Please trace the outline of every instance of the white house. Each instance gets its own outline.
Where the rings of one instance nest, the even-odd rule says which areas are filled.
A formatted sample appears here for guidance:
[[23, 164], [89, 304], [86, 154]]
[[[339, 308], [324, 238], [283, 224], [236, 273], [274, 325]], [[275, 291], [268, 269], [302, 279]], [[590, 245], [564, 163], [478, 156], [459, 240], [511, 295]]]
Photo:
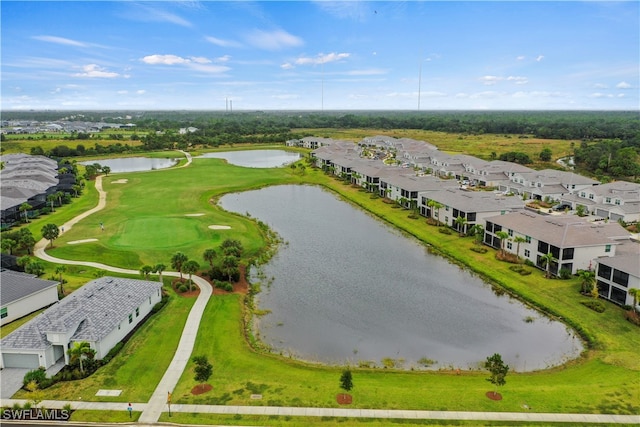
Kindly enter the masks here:
[[34, 275], [7, 270], [2, 270], [0, 273], [0, 280], [2, 287], [0, 294], [0, 316], [2, 325], [6, 324], [40, 309], [48, 306], [58, 301], [58, 297], [57, 288], [58, 282], [49, 280], [43, 280], [39, 279]]
[[[620, 305], [633, 305], [633, 297], [627, 292], [633, 288], [640, 288], [640, 244], [633, 242], [629, 242], [623, 244], [618, 247], [618, 254], [614, 257], [601, 257], [597, 258], [595, 267], [598, 291], [600, 296]], [[637, 305], [640, 301], [636, 301]]]
[[102, 277], [88, 283], [67, 297], [50, 307], [41, 314], [0, 340], [2, 368], [16, 367], [34, 369], [40, 366], [48, 368], [64, 357], [65, 364], [69, 363], [68, 349], [76, 342], [87, 341], [96, 352], [95, 359], [101, 359], [119, 342], [138, 325], [161, 299], [161, 283], [157, 282], [113, 277]]

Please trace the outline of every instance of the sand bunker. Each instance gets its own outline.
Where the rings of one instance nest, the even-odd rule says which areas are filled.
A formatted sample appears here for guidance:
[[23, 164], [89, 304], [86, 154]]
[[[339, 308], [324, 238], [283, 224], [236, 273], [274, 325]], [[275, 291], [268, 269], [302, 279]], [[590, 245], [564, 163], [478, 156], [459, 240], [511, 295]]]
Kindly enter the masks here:
[[82, 240], [72, 241], [68, 242], [68, 244], [72, 244], [70, 245], [85, 243], [89, 242], [98, 241], [98, 239], [92, 238], [90, 239], [86, 239]]
[[192, 214], [185, 214], [185, 216], [190, 217], [196, 217], [206, 215], [203, 213], [194, 213]]
[[231, 227], [230, 226], [222, 225], [211, 225], [207, 228], [215, 230], [222, 230], [231, 229]]
[[113, 181], [110, 183], [115, 184], [124, 184], [128, 183], [128, 179], [120, 179], [118, 180]]

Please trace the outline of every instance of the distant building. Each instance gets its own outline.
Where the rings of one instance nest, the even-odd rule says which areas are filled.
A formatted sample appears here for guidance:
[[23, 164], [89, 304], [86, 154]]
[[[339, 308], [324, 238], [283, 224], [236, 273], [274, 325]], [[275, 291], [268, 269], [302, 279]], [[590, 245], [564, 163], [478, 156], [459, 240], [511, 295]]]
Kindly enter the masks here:
[[2, 287], [0, 294], [0, 312], [1, 324], [3, 325], [50, 305], [58, 301], [58, 297], [57, 286], [59, 282], [39, 279], [34, 275], [8, 270], [2, 270], [0, 273], [0, 280]]

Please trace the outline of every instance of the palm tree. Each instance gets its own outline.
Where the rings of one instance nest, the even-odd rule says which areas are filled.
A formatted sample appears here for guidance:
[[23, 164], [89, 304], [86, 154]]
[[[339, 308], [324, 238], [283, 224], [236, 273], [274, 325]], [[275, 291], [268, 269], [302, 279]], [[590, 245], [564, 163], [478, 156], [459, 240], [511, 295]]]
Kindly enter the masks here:
[[49, 202], [51, 206], [51, 211], [54, 212], [55, 212], [54, 207], [54, 203], [56, 199], [57, 198], [55, 194], [48, 194], [46, 198], [47, 202]]
[[237, 271], [238, 265], [238, 258], [232, 255], [228, 255], [223, 258], [222, 263], [222, 270], [227, 274], [229, 282], [231, 282], [233, 274]]
[[23, 213], [24, 215], [25, 222], [29, 223], [28, 218], [28, 211], [32, 209], [32, 207], [29, 203], [25, 202], [21, 204], [19, 208], [19, 211]]
[[184, 264], [188, 259], [186, 255], [181, 252], [177, 252], [172, 256], [171, 260], [171, 264], [172, 268], [176, 269], [180, 274], [180, 280], [182, 281], [183, 278], [182, 273], [182, 269]]
[[64, 197], [64, 193], [61, 191], [59, 191], [55, 193], [55, 196], [58, 200], [58, 205], [61, 206], [62, 206], [62, 198]]
[[59, 235], [59, 230], [57, 225], [53, 224], [47, 224], [45, 225], [44, 225], [41, 231], [44, 238], [48, 240], [50, 240], [50, 247], [53, 247], [53, 242]]
[[593, 288], [595, 284], [595, 273], [590, 270], [580, 270], [577, 274], [581, 281], [581, 292], [584, 294], [590, 293]]
[[215, 249], [209, 248], [204, 251], [203, 255], [203, 259], [209, 263], [211, 267], [212, 271], [213, 269], [213, 261], [216, 257], [216, 253]]
[[62, 274], [66, 271], [66, 267], [63, 265], [57, 265], [55, 269], [55, 273], [59, 275], [60, 289], [60, 294], [63, 295], [64, 295], [63, 281], [63, 277]]
[[149, 265], [143, 265], [140, 270], [140, 274], [146, 279], [148, 279], [149, 274], [153, 271], [153, 267]]
[[500, 240], [500, 251], [502, 255], [505, 255], [504, 244], [505, 240], [508, 240], [509, 236], [509, 234], [507, 232], [503, 231], [499, 231], [495, 233], [496, 235]]
[[16, 240], [7, 238], [2, 238], [0, 241], [2, 251], [8, 251], [9, 255], [13, 255], [12, 254], [13, 249], [17, 247], [18, 243]]
[[526, 238], [525, 238], [521, 236], [517, 236], [512, 240], [517, 243], [517, 247], [516, 254], [518, 259], [520, 259], [519, 254], [520, 244], [526, 242]]
[[199, 270], [200, 266], [197, 261], [193, 260], [188, 260], [184, 263], [183, 268], [184, 272], [189, 275], [189, 288], [191, 291], [192, 287], [192, 274], [196, 273]]
[[445, 206], [443, 204], [436, 201], [433, 201], [433, 205], [432, 205], [435, 210], [437, 219], [438, 226], [441, 222], [439, 216], [439, 210]]
[[91, 349], [90, 345], [87, 341], [80, 342], [74, 342], [73, 346], [67, 351], [70, 357], [70, 363], [75, 363], [75, 361], [78, 361], [80, 366], [80, 371], [84, 374], [83, 364], [82, 362], [83, 358], [92, 358], [95, 354], [95, 350]]
[[553, 255], [550, 251], [547, 254], [540, 257], [540, 261], [543, 266], [545, 266], [546, 270], [545, 275], [546, 279], [551, 277], [551, 264], [558, 261]]
[[474, 237], [477, 244], [482, 243], [484, 236], [484, 227], [479, 224], [475, 224], [469, 229], [470, 235], [471, 233]]
[[164, 264], [160, 263], [154, 266], [152, 272], [154, 273], [158, 273], [159, 277], [159, 281], [162, 282], [162, 273], [165, 269], [166, 271], [166, 266]]
[[459, 233], [460, 237], [464, 236], [465, 232], [465, 227], [467, 223], [467, 218], [459, 215], [454, 221], [458, 228]]

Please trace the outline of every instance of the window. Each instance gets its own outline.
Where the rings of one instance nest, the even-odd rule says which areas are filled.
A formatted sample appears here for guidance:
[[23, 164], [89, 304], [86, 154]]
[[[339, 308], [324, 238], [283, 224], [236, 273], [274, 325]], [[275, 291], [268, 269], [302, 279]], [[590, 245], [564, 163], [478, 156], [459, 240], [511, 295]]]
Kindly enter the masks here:
[[468, 213], [467, 215], [467, 219], [469, 222], [473, 222], [476, 221], [476, 213], [474, 212], [472, 213]]
[[611, 199], [610, 197], [606, 197], [605, 202], [607, 203], [611, 203]]
[[627, 292], [623, 290], [613, 287], [611, 288], [610, 300], [618, 304], [623, 305], [626, 303]]
[[599, 264], [598, 267], [598, 271], [597, 273], [598, 277], [601, 277], [605, 279], [610, 280], [611, 276], [612, 268], [608, 266], [603, 264]]
[[571, 187], [571, 189], [575, 189], [575, 184], [572, 184]]
[[531, 237], [529, 236], [525, 236], [525, 239], [526, 243], [531, 243]]
[[565, 248], [564, 250], [563, 248], [562, 259], [565, 260], [572, 260], [574, 257], [574, 248]]
[[508, 231], [507, 231], [509, 236], [512, 237], [513, 237], [513, 231], [512, 229], [508, 229]]
[[615, 203], [616, 205], [620, 205], [621, 203], [620, 199], [615, 199]]
[[487, 220], [486, 227], [486, 231], [491, 232], [493, 232], [494, 224], [492, 222], [488, 222]]
[[609, 244], [605, 246], [605, 253], [610, 253], [611, 251], [611, 245]]
[[152, 300], [151, 302], [151, 297], [150, 298], [149, 296], [148, 301], [151, 306]]
[[584, 197], [582, 198], [586, 197], [586, 193], [585, 192], [581, 192], [580, 195], [580, 197]]
[[449, 206], [445, 206], [445, 211], [449, 211]]
[[511, 242], [507, 242], [507, 249], [512, 250], [512, 244]]
[[612, 280], [613, 282], [622, 286], [626, 288], [628, 285], [629, 278], [629, 274], [616, 269], [614, 269], [613, 272], [613, 276]]
[[139, 317], [140, 312], [139, 311], [139, 307], [137, 308], [136, 309], [135, 314], [136, 312], [136, 317]]
[[589, 194], [589, 199], [593, 200], [594, 198], [594, 194], [592, 193]]
[[547, 243], [540, 241], [538, 243], [538, 252], [543, 254], [547, 254], [549, 251], [549, 246]]
[[447, 223], [448, 223], [448, 216], [445, 216], [445, 218], [444, 222]]
[[524, 256], [527, 258], [531, 257], [530, 256], [530, 250], [526, 249], [524, 251]]
[[129, 323], [132, 323], [133, 321], [133, 315], [131, 314], [129, 314], [128, 319]]
[[6, 307], [0, 309], [0, 318], [4, 318], [8, 317], [8, 308]]

